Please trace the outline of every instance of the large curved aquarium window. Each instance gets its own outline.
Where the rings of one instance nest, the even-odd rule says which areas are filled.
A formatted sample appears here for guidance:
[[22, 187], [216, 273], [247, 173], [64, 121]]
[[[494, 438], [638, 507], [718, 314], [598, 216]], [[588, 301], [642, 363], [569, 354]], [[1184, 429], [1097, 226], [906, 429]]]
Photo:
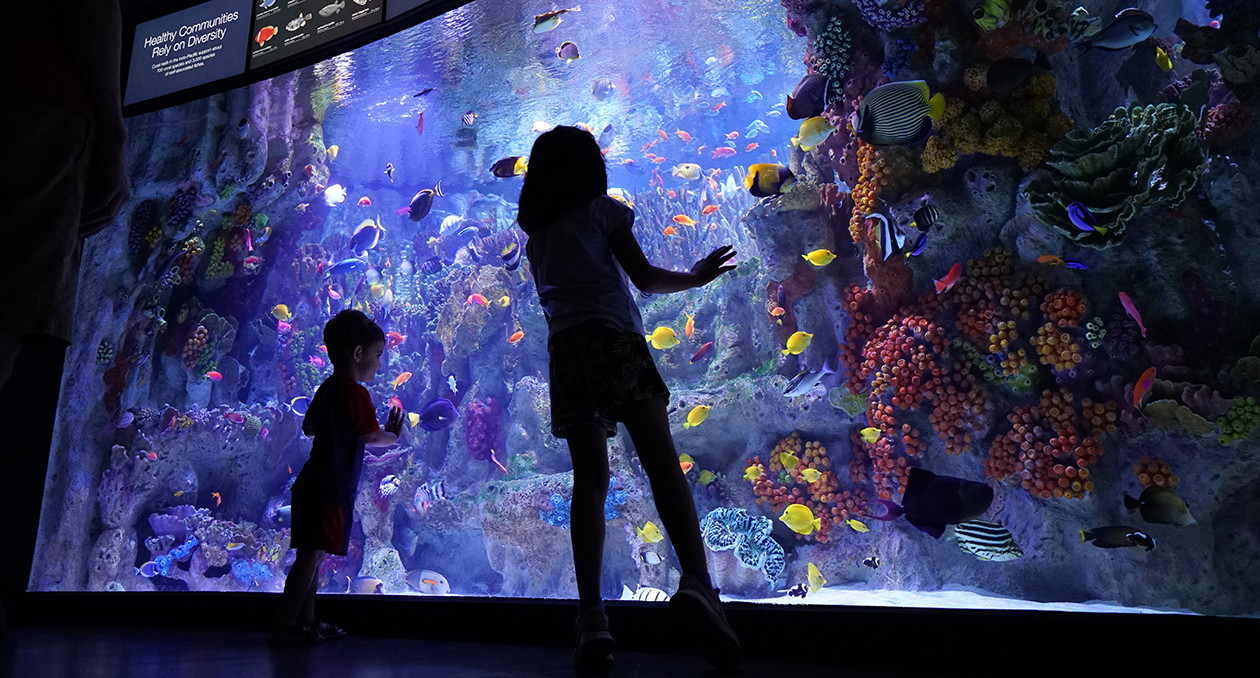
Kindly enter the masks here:
[[[348, 555], [324, 562], [321, 592], [575, 598], [568, 527], [571, 478], [567, 447], [549, 434], [547, 329], [514, 216], [532, 141], [554, 125], [585, 125], [605, 148], [612, 195], [634, 207], [636, 235], [653, 264], [683, 270], [721, 243], [738, 249], [738, 269], [708, 287], [671, 295], [637, 294], [655, 359], [668, 384], [681, 468], [693, 489], [717, 585], [732, 599], [787, 603], [1161, 611], [1253, 615], [1260, 611], [1260, 483], [1255, 231], [1247, 204], [1255, 201], [1255, 20], [1234, 2], [1218, 17], [1191, 1], [1182, 22], [1099, 2], [1087, 12], [1059, 2], [957, 2], [583, 1], [580, 8], [480, 0], [376, 43], [277, 78], [129, 120], [132, 199], [115, 225], [86, 244], [30, 589], [41, 591], [279, 591], [294, 554], [289, 548], [289, 489], [311, 450], [300, 424], [311, 395], [332, 370], [320, 333], [339, 309], [363, 309], [388, 333], [383, 369], [368, 389], [381, 417], [392, 403], [408, 412], [401, 446], [366, 458]], [[679, 571], [627, 436], [612, 439], [604, 595], [653, 599], [675, 588]]]

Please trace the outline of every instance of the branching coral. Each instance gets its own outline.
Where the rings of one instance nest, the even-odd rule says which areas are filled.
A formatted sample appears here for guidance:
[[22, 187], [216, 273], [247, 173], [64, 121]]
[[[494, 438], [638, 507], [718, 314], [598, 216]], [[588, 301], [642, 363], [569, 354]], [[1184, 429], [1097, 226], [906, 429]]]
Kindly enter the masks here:
[[[1196, 115], [1178, 103], [1117, 108], [1106, 121], [1094, 129], [1071, 132], [1051, 149], [1050, 170], [1032, 180], [1028, 192], [1031, 206], [1037, 218], [1079, 245], [1101, 250], [1119, 242], [1133, 219], [1155, 203], [1178, 206], [1196, 183], [1207, 159], [1195, 138]], [[1079, 201], [1096, 217], [1099, 230], [1082, 231], [1068, 217], [1068, 205]]]

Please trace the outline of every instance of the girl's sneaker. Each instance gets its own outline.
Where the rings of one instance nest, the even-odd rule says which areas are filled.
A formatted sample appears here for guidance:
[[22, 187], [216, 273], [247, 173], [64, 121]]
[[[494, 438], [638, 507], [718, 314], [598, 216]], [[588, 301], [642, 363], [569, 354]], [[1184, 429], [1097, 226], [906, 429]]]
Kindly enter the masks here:
[[577, 645], [574, 662], [576, 667], [589, 667], [611, 662], [611, 653], [615, 647], [615, 642], [609, 631], [609, 620], [602, 609], [592, 608], [585, 611], [575, 622], [575, 633], [577, 637]]
[[742, 660], [742, 650], [738, 638], [726, 619], [718, 596], [719, 590], [712, 588], [693, 575], [684, 573], [680, 580], [679, 588], [669, 602], [669, 606], [679, 611], [699, 633], [701, 653], [710, 664], [717, 668], [727, 669], [737, 666]]
[[310, 645], [323, 643], [325, 639], [317, 627], [296, 624], [292, 626], [280, 626], [275, 628], [268, 642], [272, 646]]

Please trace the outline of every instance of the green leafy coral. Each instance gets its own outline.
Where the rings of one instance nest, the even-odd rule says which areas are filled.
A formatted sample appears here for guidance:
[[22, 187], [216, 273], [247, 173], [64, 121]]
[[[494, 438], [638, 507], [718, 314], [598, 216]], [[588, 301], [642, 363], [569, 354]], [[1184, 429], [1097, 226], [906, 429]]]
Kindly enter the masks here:
[[[1163, 103], [1158, 105], [1121, 107], [1096, 128], [1071, 132], [1051, 149], [1050, 171], [1033, 179], [1028, 188], [1032, 210], [1038, 219], [1081, 246], [1102, 250], [1120, 242], [1130, 222], [1147, 208], [1158, 203], [1177, 206], [1195, 185], [1207, 159], [1196, 138], [1196, 115], [1183, 105]], [[1100, 231], [1083, 231], [1073, 225], [1068, 216], [1068, 206], [1079, 201], [1096, 217]]]

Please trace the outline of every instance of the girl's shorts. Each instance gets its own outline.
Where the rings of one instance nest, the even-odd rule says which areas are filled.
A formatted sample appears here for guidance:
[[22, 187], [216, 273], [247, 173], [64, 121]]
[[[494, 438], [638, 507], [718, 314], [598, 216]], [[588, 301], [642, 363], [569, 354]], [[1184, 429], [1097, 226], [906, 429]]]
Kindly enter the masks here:
[[295, 549], [321, 549], [330, 555], [344, 556], [347, 552], [352, 523], [352, 509], [330, 503], [322, 503], [294, 502], [291, 509], [292, 525], [290, 546]]
[[657, 370], [643, 335], [616, 327], [607, 321], [592, 319], [561, 331], [552, 337], [548, 345], [550, 360], [550, 389], [552, 432], [556, 438], [566, 438], [566, 429], [576, 424], [594, 424], [604, 427], [608, 438], [615, 436], [615, 422], [619, 420], [613, 412], [617, 406], [654, 397], [669, 399], [669, 391]]

